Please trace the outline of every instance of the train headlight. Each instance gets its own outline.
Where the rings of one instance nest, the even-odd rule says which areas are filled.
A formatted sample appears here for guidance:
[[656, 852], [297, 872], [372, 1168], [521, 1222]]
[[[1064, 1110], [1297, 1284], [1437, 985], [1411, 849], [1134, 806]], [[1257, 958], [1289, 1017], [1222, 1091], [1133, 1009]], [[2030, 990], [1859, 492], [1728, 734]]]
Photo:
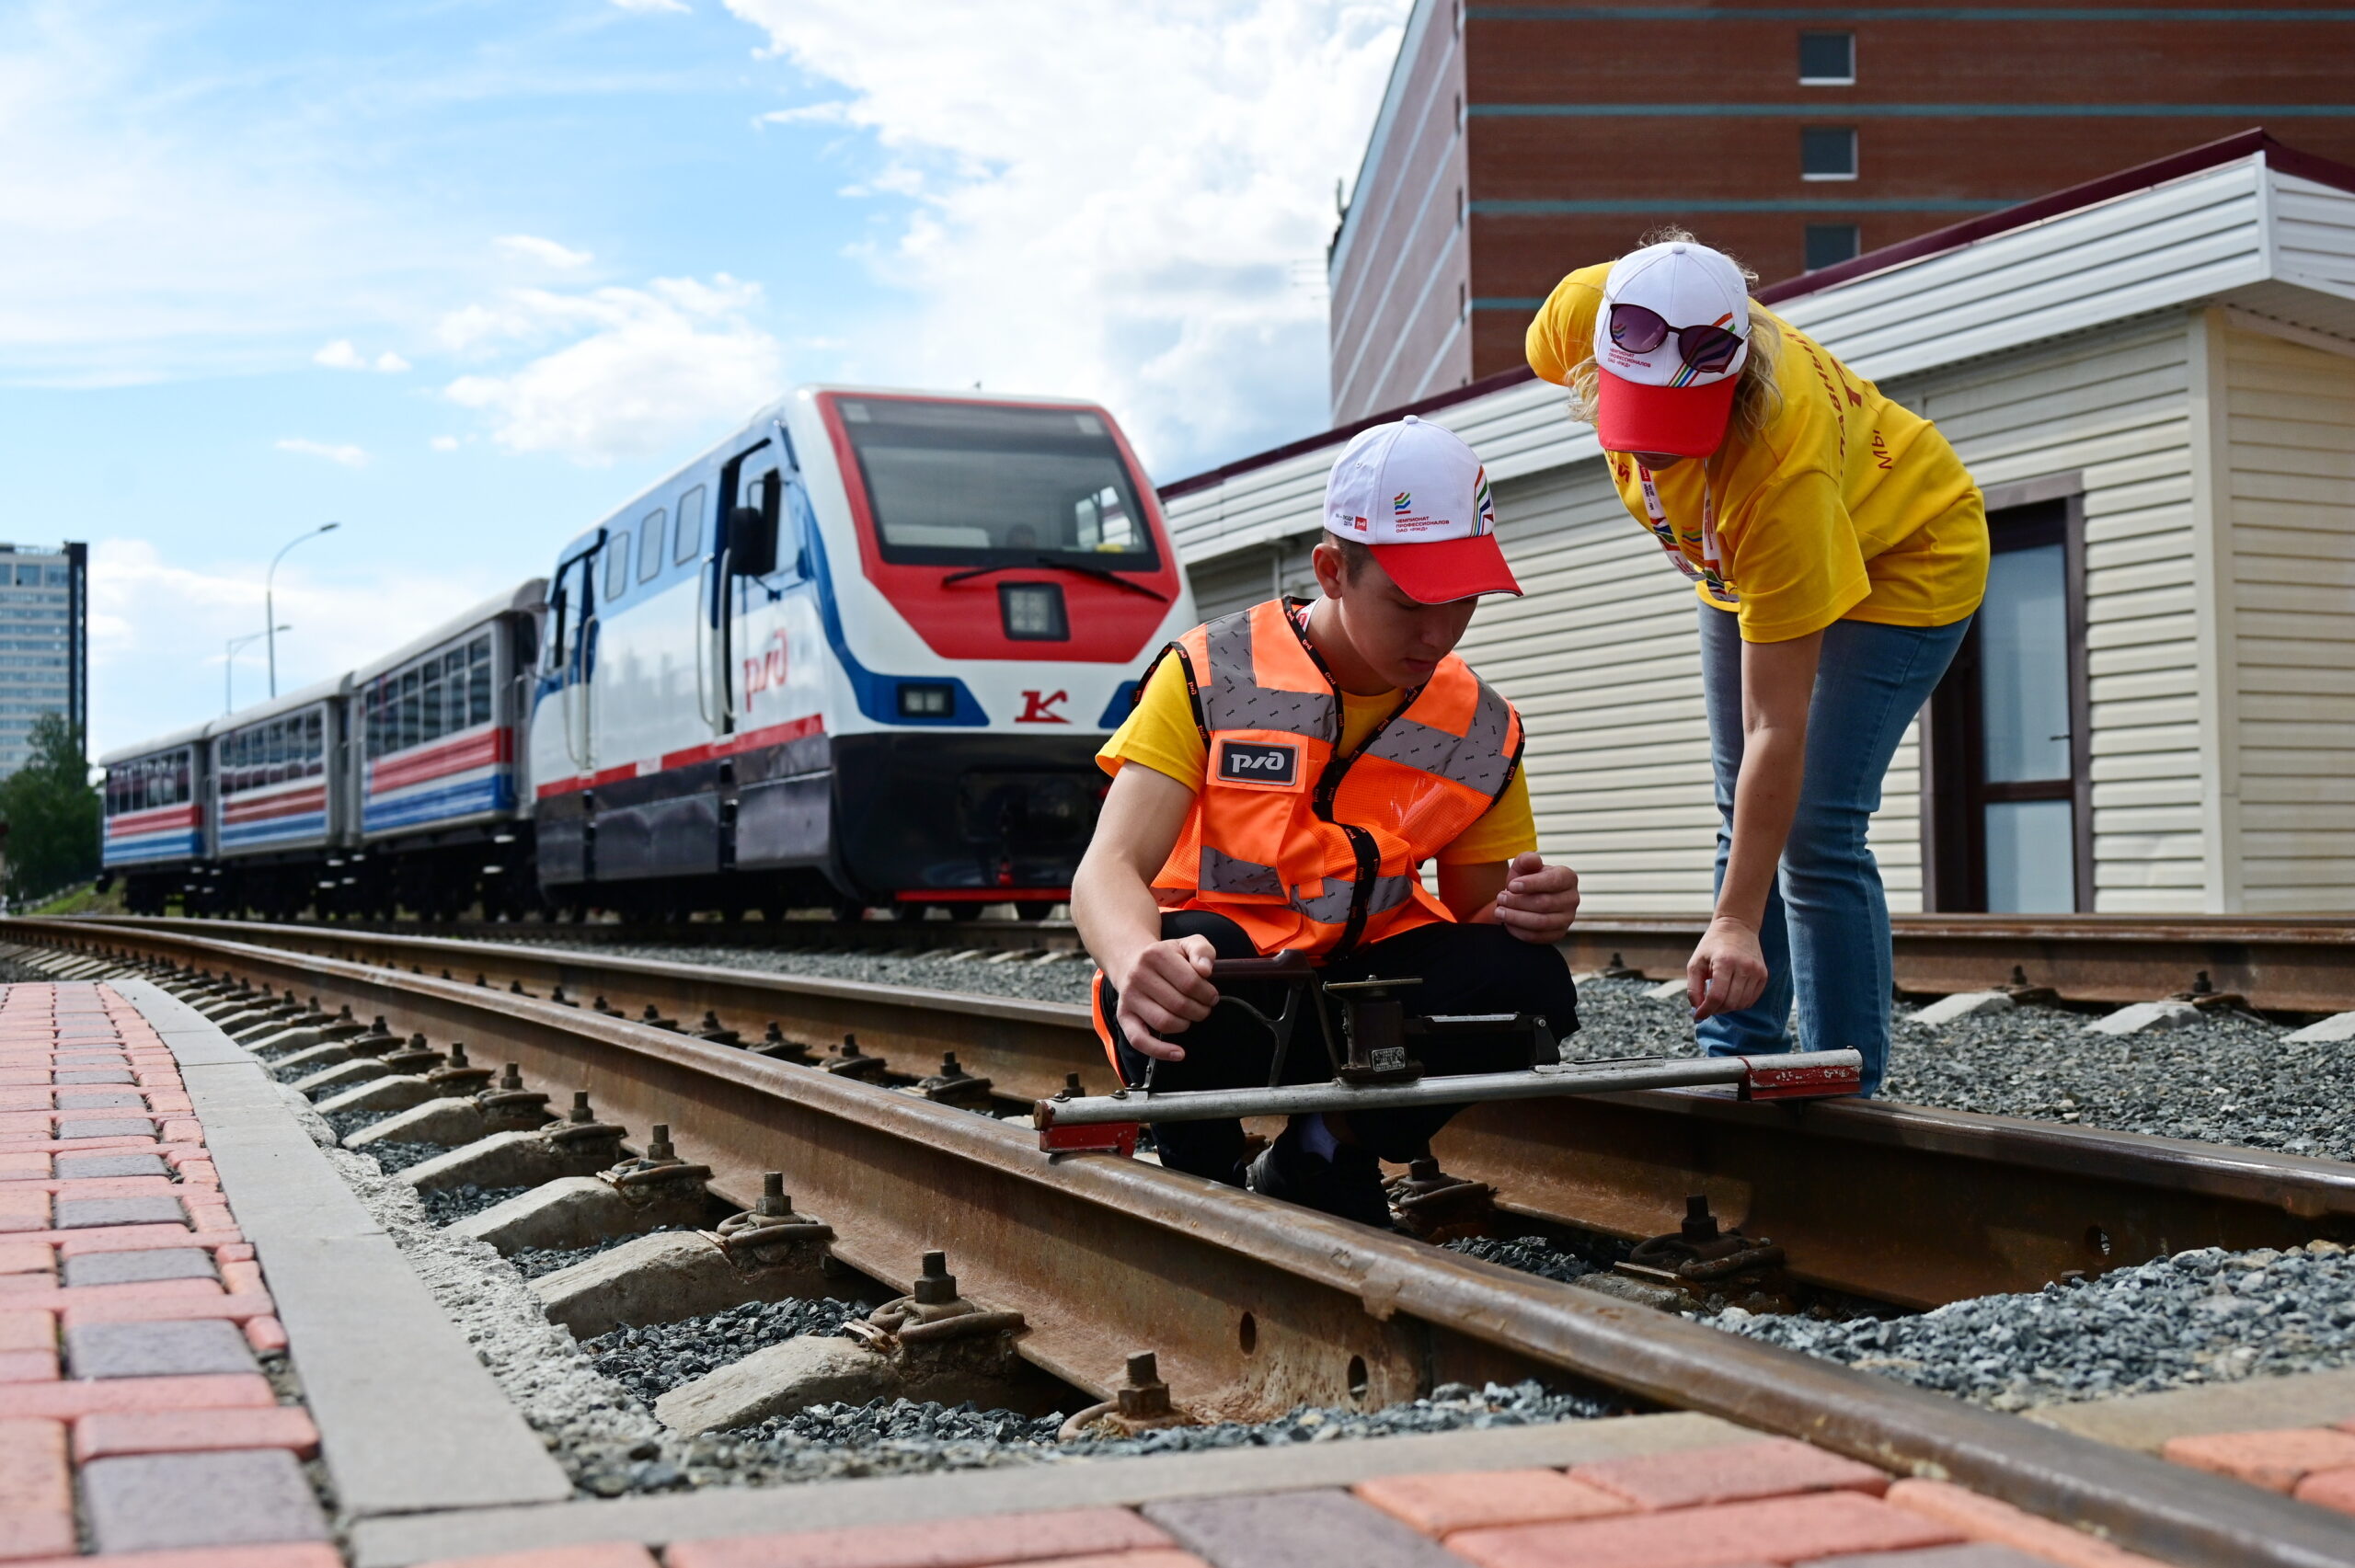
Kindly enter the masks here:
[[1068, 640], [1070, 634], [1062, 586], [1052, 583], [1005, 583], [999, 586], [1003, 629], [1008, 640]]
[[955, 692], [952, 686], [943, 683], [919, 682], [902, 682], [898, 689], [898, 712], [902, 718], [947, 718], [955, 712]]

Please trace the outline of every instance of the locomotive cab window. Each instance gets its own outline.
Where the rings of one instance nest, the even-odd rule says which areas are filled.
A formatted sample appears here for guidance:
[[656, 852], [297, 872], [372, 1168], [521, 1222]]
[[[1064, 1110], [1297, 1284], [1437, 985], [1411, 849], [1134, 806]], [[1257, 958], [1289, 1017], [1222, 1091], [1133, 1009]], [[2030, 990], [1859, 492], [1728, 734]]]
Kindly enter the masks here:
[[1132, 473], [1101, 418], [1081, 410], [981, 405], [899, 398], [844, 398], [836, 406], [853, 451], [883, 558], [896, 564], [968, 567], [1061, 562], [1132, 573], [1157, 569], [1159, 563]]
[[605, 547], [604, 596], [608, 601], [620, 598], [629, 586], [630, 536], [626, 530], [612, 534]]
[[677, 506], [674, 532], [673, 560], [675, 564], [684, 564], [696, 558], [701, 552], [703, 541], [703, 517], [706, 493], [704, 486], [697, 486], [685, 492], [680, 498]]
[[649, 580], [659, 573], [663, 564], [662, 545], [666, 514], [664, 509], [657, 509], [642, 519], [639, 527], [640, 539], [638, 577], [640, 581]]

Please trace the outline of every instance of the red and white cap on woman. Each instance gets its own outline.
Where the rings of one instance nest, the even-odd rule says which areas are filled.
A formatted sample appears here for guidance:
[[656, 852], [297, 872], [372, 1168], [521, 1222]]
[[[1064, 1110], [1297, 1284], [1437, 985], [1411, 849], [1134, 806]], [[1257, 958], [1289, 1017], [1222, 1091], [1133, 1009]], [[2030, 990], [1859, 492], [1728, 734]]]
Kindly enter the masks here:
[[1371, 427], [1352, 439], [1330, 471], [1326, 500], [1326, 529], [1338, 537], [1363, 543], [1403, 593], [1423, 604], [1442, 604], [1492, 592], [1521, 594], [1495, 536], [1495, 510], [1484, 468], [1474, 451], [1454, 433], [1409, 415], [1397, 421]]
[[1617, 259], [1609, 272], [1594, 329], [1594, 356], [1599, 372], [1597, 433], [1605, 451], [1707, 457], [1722, 441], [1740, 370], [1747, 361], [1750, 323], [1746, 280], [1730, 258], [1694, 242], [1670, 242], [1645, 247]]

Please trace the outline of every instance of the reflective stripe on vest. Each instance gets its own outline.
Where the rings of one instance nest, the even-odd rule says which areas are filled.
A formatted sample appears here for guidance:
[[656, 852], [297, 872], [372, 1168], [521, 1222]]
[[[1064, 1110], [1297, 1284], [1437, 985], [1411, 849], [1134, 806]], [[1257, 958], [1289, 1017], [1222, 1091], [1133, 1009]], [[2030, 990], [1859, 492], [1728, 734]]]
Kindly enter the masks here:
[[1155, 884], [1165, 907], [1207, 909], [1236, 920], [1262, 951], [1300, 950], [1325, 956], [1453, 916], [1423, 887], [1417, 869], [1477, 819], [1507, 787], [1519, 762], [1523, 732], [1513, 706], [1452, 654], [1351, 757], [1337, 757], [1343, 709], [1338, 688], [1310, 647], [1289, 603], [1271, 601], [1196, 628], [1164, 651], [1184, 669], [1206, 746], [1205, 776], [1184, 832]]

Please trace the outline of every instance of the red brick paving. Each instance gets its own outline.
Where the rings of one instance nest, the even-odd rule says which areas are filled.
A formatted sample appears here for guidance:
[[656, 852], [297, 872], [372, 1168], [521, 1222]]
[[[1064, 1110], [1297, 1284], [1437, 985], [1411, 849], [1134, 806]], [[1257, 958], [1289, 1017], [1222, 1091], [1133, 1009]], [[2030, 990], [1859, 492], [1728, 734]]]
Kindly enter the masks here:
[[1877, 1469], [1790, 1439], [1774, 1438], [1708, 1448], [1594, 1462], [1572, 1468], [1570, 1474], [1580, 1481], [1648, 1509], [1680, 1508], [1823, 1491], [1854, 1491], [1878, 1496], [1886, 1491], [1889, 1478]]
[[1448, 1539], [1449, 1548], [1485, 1568], [1730, 1568], [1734, 1564], [1800, 1562], [1811, 1558], [1941, 1545], [1964, 1539], [1952, 1528], [1852, 1492], [1829, 1493], [1639, 1514], [1583, 1521], [1466, 1531]]
[[57, 1557], [8, 1564], [10, 1568], [342, 1568], [342, 1556], [327, 1544], [304, 1542], [111, 1553], [75, 1557]]
[[1970, 1539], [2008, 1546], [2072, 1568], [2164, 1568], [2156, 1561], [2116, 1547], [2090, 1535], [1941, 1481], [1905, 1479], [1893, 1482], [1886, 1495], [1890, 1505], [1951, 1528]]
[[2355, 1515], [2355, 1468], [2319, 1471], [2309, 1475], [2299, 1482], [2292, 1494], [2297, 1501]]
[[590, 1545], [557, 1547], [460, 1558], [445, 1558], [417, 1564], [414, 1568], [657, 1568], [656, 1558], [647, 1549], [633, 1542], [613, 1542]]
[[1441, 1538], [1468, 1528], [1595, 1517], [1633, 1512], [1636, 1505], [1552, 1469], [1381, 1477], [1359, 1483], [1352, 1489], [1359, 1498], [1427, 1535]]
[[2203, 1435], [2173, 1438], [2164, 1446], [2161, 1456], [2174, 1462], [2234, 1477], [2277, 1493], [2290, 1494], [2308, 1473], [2355, 1467], [2355, 1434], [2316, 1427]]
[[71, 1446], [75, 1462], [122, 1455], [273, 1448], [286, 1448], [305, 1459], [316, 1452], [318, 1435], [307, 1413], [293, 1407], [280, 1406], [270, 1408], [167, 1412], [122, 1412], [90, 1414], [75, 1423]]

